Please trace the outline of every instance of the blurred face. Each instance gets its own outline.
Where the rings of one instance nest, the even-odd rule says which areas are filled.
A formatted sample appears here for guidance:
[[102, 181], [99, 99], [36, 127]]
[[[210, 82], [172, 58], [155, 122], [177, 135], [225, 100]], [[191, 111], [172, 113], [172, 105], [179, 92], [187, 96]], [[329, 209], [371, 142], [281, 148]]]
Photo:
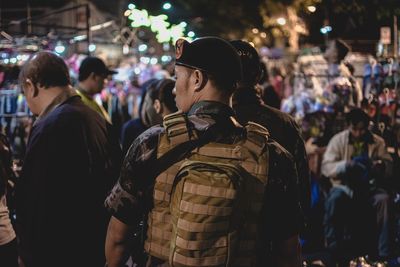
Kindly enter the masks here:
[[39, 89], [33, 85], [31, 81], [28, 78], [22, 85], [21, 83], [21, 88], [25, 97], [29, 108], [32, 113], [36, 116], [40, 114], [41, 112], [41, 110], [39, 109], [37, 101], [38, 101], [38, 97]]
[[352, 136], [355, 140], [359, 140], [363, 138], [367, 132], [368, 128], [369, 127], [362, 122], [357, 123], [359, 124], [353, 125], [353, 123], [350, 127], [350, 131]]
[[107, 75], [91, 73], [89, 77], [85, 81], [86, 85], [87, 93], [93, 96], [94, 95], [100, 93], [104, 88], [106, 83], [107, 84], [108, 83], [108, 79]]
[[107, 83], [108, 82], [107, 75], [101, 75], [95, 74], [93, 77], [94, 81], [94, 85], [93, 89], [95, 89], [95, 93], [100, 93], [101, 91]]
[[175, 93], [176, 97], [175, 99], [178, 109], [184, 112], [188, 112], [193, 104], [195, 103], [194, 94], [193, 78], [192, 76], [193, 70], [182, 66], [176, 65], [175, 68], [176, 81], [175, 88]]

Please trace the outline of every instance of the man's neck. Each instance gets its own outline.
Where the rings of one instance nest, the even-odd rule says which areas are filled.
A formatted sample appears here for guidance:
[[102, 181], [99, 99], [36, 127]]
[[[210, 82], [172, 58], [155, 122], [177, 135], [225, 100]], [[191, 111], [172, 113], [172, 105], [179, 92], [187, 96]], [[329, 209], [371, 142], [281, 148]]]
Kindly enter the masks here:
[[204, 88], [203, 88], [201, 93], [200, 93], [196, 102], [205, 101], [210, 101], [219, 102], [223, 104], [229, 105], [230, 100], [230, 96], [231, 95], [222, 93], [217, 89], [215, 88], [210, 86], [208, 82]]
[[72, 91], [70, 86], [64, 86], [62, 87], [52, 87], [44, 89], [39, 89], [42, 91], [38, 93], [42, 95], [41, 96], [39, 104], [40, 112], [38, 115], [40, 116], [50, 106], [51, 106], [57, 97], [64, 93], [68, 93]]
[[92, 94], [90, 89], [86, 83], [84, 82], [80, 82], [78, 85], [78, 90], [86, 96], [90, 98], [94, 98], [93, 97], [94, 94]]

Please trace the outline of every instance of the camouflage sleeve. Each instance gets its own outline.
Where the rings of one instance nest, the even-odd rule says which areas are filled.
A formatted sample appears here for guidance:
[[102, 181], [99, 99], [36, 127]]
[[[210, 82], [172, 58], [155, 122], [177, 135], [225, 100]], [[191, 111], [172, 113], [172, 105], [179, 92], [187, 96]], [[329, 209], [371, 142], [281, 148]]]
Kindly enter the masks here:
[[127, 224], [131, 225], [135, 225], [141, 220], [149, 205], [149, 201], [148, 197], [152, 189], [154, 178], [154, 171], [159, 134], [164, 130], [160, 127], [152, 127], [138, 137], [133, 143], [126, 155], [120, 173], [119, 180], [114, 186], [110, 194], [105, 201], [105, 205], [108, 211], [115, 217]]

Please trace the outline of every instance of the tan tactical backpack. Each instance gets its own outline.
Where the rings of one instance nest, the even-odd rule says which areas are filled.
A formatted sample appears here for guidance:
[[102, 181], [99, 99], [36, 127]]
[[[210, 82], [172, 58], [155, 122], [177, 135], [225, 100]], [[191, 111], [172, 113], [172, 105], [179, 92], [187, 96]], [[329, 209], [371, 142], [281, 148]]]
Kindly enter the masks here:
[[[148, 254], [168, 262], [170, 266], [254, 266], [256, 246], [258, 235], [257, 223], [263, 202], [264, 190], [267, 183], [268, 163], [268, 151], [267, 147], [268, 131], [260, 125], [250, 122], [246, 127], [247, 137], [232, 144], [210, 143], [194, 148], [187, 157], [173, 165], [157, 177], [154, 190], [154, 207], [148, 217], [148, 228], [145, 249]], [[165, 134], [160, 137], [157, 156], [160, 157], [180, 144], [197, 139], [196, 132], [188, 130], [187, 118], [181, 113], [174, 113], [164, 118]]]

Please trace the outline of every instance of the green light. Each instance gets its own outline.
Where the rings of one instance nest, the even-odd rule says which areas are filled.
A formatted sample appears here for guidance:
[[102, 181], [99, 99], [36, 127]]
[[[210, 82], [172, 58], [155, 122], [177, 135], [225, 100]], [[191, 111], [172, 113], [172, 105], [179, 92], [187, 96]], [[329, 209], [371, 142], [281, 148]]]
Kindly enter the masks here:
[[[129, 17], [128, 18], [131, 22], [131, 26], [135, 28], [142, 27], [150, 27], [151, 31], [155, 33], [158, 42], [161, 43], [175, 42], [179, 38], [184, 36], [185, 29], [187, 25], [187, 22], [182, 22], [177, 25], [172, 25], [167, 21], [169, 16], [163, 14], [156, 16], [149, 16], [149, 15], [146, 9], [141, 10], [134, 8], [133, 9], [127, 10], [124, 15]], [[194, 32], [189, 32], [191, 36], [195, 36]], [[169, 4], [168, 2], [164, 4]]]
[[166, 30], [171, 25], [169, 24], [171, 23], [167, 22], [168, 16], [164, 15], [160, 15], [158, 16], [150, 16], [151, 28], [152, 31], [154, 32], [158, 32]]
[[189, 31], [187, 35], [188, 35], [188, 37], [192, 38], [196, 35], [195, 34], [193, 31]]
[[133, 9], [130, 16], [128, 18], [132, 20], [131, 26], [134, 27], [139, 27], [144, 26], [149, 27], [151, 24], [147, 10], [143, 9], [144, 10]]
[[132, 3], [128, 5], [128, 8], [130, 9], [134, 9], [137, 7]]
[[165, 4], [164, 2], [163, 8], [164, 10], [168, 10], [171, 9], [172, 5], [168, 2], [166, 2]]
[[170, 29], [170, 33], [173, 44], [174, 42], [175, 44], [176, 40], [185, 35], [182, 33], [184, 33], [185, 27], [184, 27], [180, 24], [178, 25], [173, 25]]

